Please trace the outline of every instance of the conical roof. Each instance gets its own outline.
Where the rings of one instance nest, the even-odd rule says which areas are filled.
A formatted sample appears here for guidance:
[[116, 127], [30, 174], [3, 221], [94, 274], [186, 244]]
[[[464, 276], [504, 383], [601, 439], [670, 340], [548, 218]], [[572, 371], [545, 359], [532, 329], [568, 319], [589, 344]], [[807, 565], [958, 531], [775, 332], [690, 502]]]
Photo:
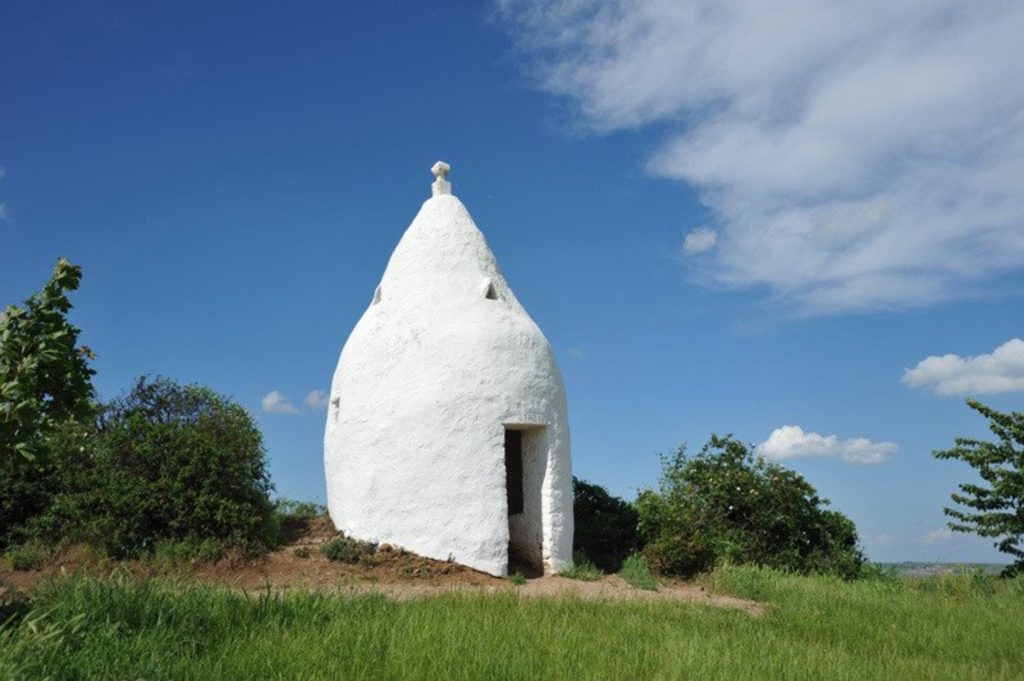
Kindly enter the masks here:
[[375, 295], [377, 301], [385, 300], [396, 305], [454, 306], [481, 299], [491, 286], [491, 300], [496, 295], [507, 302], [519, 305], [503, 277], [494, 255], [464, 204], [453, 194], [438, 194], [425, 202], [393, 252]]

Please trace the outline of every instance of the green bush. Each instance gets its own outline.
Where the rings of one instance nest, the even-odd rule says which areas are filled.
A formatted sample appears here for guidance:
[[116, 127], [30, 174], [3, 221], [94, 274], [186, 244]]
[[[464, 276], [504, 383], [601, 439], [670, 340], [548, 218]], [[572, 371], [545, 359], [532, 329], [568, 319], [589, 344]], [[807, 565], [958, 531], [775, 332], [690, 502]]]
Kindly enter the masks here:
[[663, 574], [689, 576], [712, 569], [718, 562], [750, 563], [805, 573], [832, 573], [849, 579], [859, 576], [865, 560], [858, 547], [855, 525], [841, 513], [824, 508], [828, 504], [800, 474], [754, 456], [748, 447], [730, 437], [713, 436], [697, 456], [687, 457], [684, 446], [671, 456], [663, 457], [663, 472], [658, 490], [644, 490], [636, 500], [640, 532], [646, 543], [644, 553], [654, 569]]
[[275, 541], [277, 545], [286, 544], [293, 541], [307, 531], [312, 520], [325, 514], [327, 509], [322, 505], [311, 502], [303, 502], [287, 499], [277, 499], [273, 505], [272, 522], [276, 536]]
[[311, 502], [298, 501], [284, 498], [280, 498], [274, 501], [274, 512], [275, 516], [284, 521], [309, 521], [321, 516], [327, 512], [323, 505]]
[[329, 560], [356, 564], [365, 556], [372, 555], [377, 547], [373, 544], [359, 541], [342, 536], [338, 536], [324, 543], [321, 547], [322, 554]]
[[54, 459], [58, 490], [48, 511], [33, 523], [36, 535], [53, 540], [79, 541], [104, 548], [111, 557], [120, 558], [149, 555], [161, 544], [183, 542], [203, 555], [212, 556], [214, 544], [258, 552], [274, 544], [276, 533], [268, 494], [272, 487], [266, 469], [261, 435], [248, 413], [238, 405], [208, 389], [197, 386], [183, 386], [166, 379], [152, 380], [142, 377], [128, 394], [107, 404], [90, 427], [73, 424], [63, 429], [58, 440], [60, 447]]
[[224, 555], [226, 548], [225, 543], [217, 539], [208, 538], [200, 540], [190, 539], [179, 541], [163, 541], [156, 543], [149, 557], [158, 563], [170, 566], [175, 566], [187, 563], [213, 563], [219, 561]]
[[637, 529], [639, 517], [632, 505], [620, 498], [610, 495], [603, 487], [573, 477], [575, 531], [574, 536], [574, 555], [581, 554], [607, 573], [617, 571], [625, 558], [640, 547]]
[[6, 562], [14, 571], [23, 571], [41, 569], [49, 559], [51, 553], [46, 546], [38, 542], [33, 541], [9, 547], [4, 556]]
[[640, 554], [632, 554], [625, 559], [619, 574], [624, 579], [633, 587], [637, 589], [654, 591], [658, 589], [658, 584], [651, 572], [648, 562], [644, 556]]
[[88, 421], [93, 413], [91, 376], [95, 373], [87, 364], [94, 356], [89, 347], [77, 345], [79, 329], [68, 322], [67, 314], [71, 308], [68, 293], [78, 289], [82, 269], [62, 258], [58, 262], [49, 281], [21, 306], [8, 306], [0, 315], [0, 548], [26, 540], [26, 524], [46, 509], [54, 492], [51, 439], [55, 431], [71, 420]]

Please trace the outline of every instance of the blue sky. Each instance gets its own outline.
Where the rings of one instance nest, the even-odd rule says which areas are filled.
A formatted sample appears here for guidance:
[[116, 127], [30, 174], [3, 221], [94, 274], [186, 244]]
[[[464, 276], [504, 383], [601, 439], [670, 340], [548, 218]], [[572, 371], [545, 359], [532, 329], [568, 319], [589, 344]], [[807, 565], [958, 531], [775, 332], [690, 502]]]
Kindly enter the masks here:
[[143, 372], [203, 384], [234, 397], [259, 419], [279, 494], [324, 501], [321, 440], [324, 412], [306, 396], [328, 387], [343, 342], [369, 300], [393, 247], [429, 192], [430, 165], [441, 157], [453, 166], [450, 180], [486, 235], [512, 287], [555, 346], [568, 388], [575, 473], [628, 498], [658, 479], [658, 454], [686, 442], [695, 450], [713, 433], [732, 433], [801, 472], [857, 524], [873, 560], [1001, 560], [988, 542], [945, 532], [942, 506], [970, 469], [929, 456], [959, 435], [985, 436], [985, 423], [963, 404], [967, 394], [1003, 410], [1022, 410], [1024, 354], [1021, 307], [1024, 288], [1024, 93], [1012, 76], [1020, 61], [1024, 12], [1006, 3], [863, 3], [826, 10], [794, 0], [772, 4], [772, 14], [730, 3], [549, 3], [281, 3], [15, 2], [0, 7], [0, 302], [19, 302], [39, 287], [62, 254], [85, 268], [72, 317], [98, 355], [96, 384], [103, 397], [115, 396]]

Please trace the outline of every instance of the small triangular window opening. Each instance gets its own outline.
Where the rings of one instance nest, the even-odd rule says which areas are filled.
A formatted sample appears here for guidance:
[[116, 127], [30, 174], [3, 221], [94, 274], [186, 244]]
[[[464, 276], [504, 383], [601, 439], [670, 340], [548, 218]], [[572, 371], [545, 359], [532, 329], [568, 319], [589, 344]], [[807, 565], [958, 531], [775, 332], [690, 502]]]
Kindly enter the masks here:
[[493, 282], [488, 281], [485, 291], [485, 298], [491, 300], [497, 300], [498, 296], [495, 288]]
[[381, 302], [382, 295], [381, 286], [378, 285], [375, 290], [372, 301], [373, 306]]

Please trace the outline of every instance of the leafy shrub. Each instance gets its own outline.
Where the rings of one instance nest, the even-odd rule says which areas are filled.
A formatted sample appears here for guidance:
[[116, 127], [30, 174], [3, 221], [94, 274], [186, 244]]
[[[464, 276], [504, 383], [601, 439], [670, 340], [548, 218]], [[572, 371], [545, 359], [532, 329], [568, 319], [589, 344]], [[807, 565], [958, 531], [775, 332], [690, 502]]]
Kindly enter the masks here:
[[372, 555], [376, 550], [376, 545], [352, 539], [342, 536], [338, 536], [324, 543], [321, 547], [321, 552], [328, 560], [344, 562], [355, 564], [361, 561], [364, 556]]
[[95, 372], [87, 365], [94, 353], [86, 346], [77, 346], [79, 329], [68, 322], [67, 315], [72, 306], [66, 294], [77, 289], [81, 278], [81, 269], [62, 258], [58, 262], [49, 281], [21, 306], [8, 306], [0, 315], [0, 491], [0, 548], [25, 539], [27, 522], [45, 510], [53, 496], [53, 475], [50, 463], [51, 435], [67, 421], [91, 419], [93, 391], [90, 378]]
[[32, 541], [27, 543], [10, 547], [5, 554], [5, 560], [13, 570], [22, 571], [41, 569], [50, 557], [50, 552], [46, 546], [39, 542]]
[[521, 586], [526, 584], [527, 580], [525, 576], [518, 572], [514, 572], [508, 576], [508, 580], [513, 584], [517, 586]]
[[619, 574], [624, 579], [633, 587], [637, 589], [648, 590], [654, 591], [658, 589], [658, 584], [652, 574], [648, 563], [645, 557], [640, 554], [632, 554], [625, 559]]
[[561, 571], [557, 574], [562, 577], [584, 581], [597, 581], [601, 579], [604, 573], [592, 562], [584, 554], [574, 554], [574, 560], [572, 566]]
[[750, 563], [800, 572], [832, 573], [847, 578], [858, 577], [865, 560], [858, 548], [855, 525], [841, 513], [824, 508], [828, 504], [802, 476], [781, 466], [754, 457], [748, 447], [730, 437], [713, 436], [696, 457], [687, 457], [684, 446], [671, 456], [663, 457], [663, 472], [658, 490], [644, 490], [637, 499], [640, 532], [646, 543], [644, 553], [654, 569], [665, 574], [689, 576], [712, 569], [717, 562]]
[[858, 579], [872, 580], [880, 582], [889, 582], [895, 580], [900, 579], [900, 571], [895, 565], [884, 565], [864, 560], [857, 575]]
[[274, 514], [278, 517], [284, 520], [302, 520], [309, 521], [321, 516], [327, 512], [323, 505], [311, 502], [298, 501], [284, 498], [280, 498], [274, 501]]
[[308, 546], [301, 546], [293, 549], [293, 554], [298, 558], [302, 559], [306, 559], [310, 557], [311, 552]]
[[248, 413], [241, 406], [201, 386], [183, 386], [166, 379], [149, 380], [143, 376], [129, 393], [105, 405], [94, 424], [85, 427], [73, 424], [59, 433], [60, 452], [54, 459], [59, 489], [49, 510], [34, 523], [36, 534], [53, 539], [66, 539], [101, 546], [114, 558], [134, 557], [152, 553], [158, 544], [184, 542], [209, 554], [213, 545], [238, 547], [248, 552], [258, 552], [273, 544], [276, 535], [268, 493], [272, 487], [266, 469], [261, 435]]
[[602, 487], [573, 477], [575, 531], [574, 536], [574, 556], [580, 553], [606, 572], [617, 571], [625, 558], [640, 547], [637, 529], [638, 517], [636, 510], [627, 502], [611, 495]]
[[170, 566], [175, 566], [190, 562], [207, 563], [213, 563], [219, 561], [224, 555], [226, 548], [225, 543], [217, 539], [207, 538], [201, 540], [189, 539], [178, 541], [162, 541], [155, 544], [150, 556], [154, 561]]
[[325, 514], [327, 509], [322, 505], [311, 502], [304, 502], [281, 498], [275, 501], [273, 507], [272, 521], [278, 545], [293, 541], [307, 531], [312, 520]]

